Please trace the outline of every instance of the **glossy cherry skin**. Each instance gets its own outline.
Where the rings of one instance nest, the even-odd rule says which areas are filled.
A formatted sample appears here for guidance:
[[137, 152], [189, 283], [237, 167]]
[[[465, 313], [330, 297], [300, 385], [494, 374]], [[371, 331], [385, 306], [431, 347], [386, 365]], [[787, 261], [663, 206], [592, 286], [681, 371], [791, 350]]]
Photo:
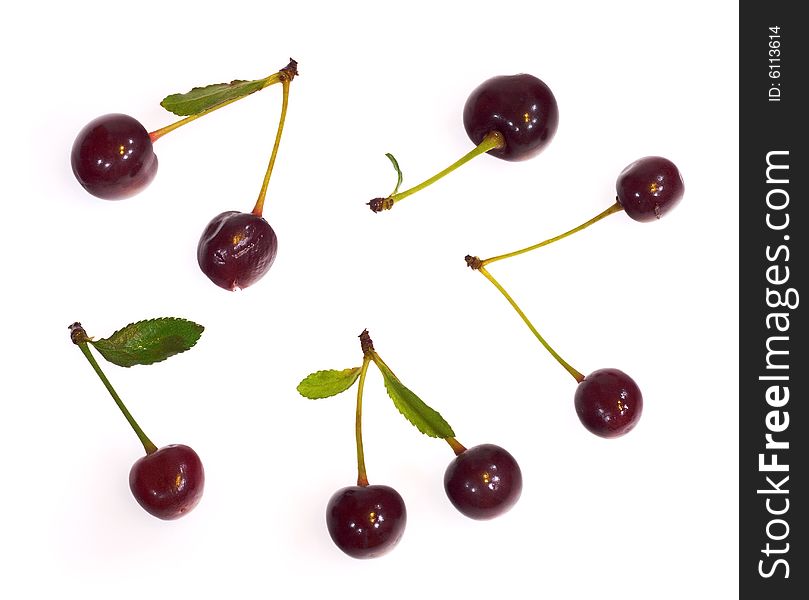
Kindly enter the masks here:
[[684, 195], [684, 184], [677, 166], [668, 159], [657, 156], [648, 156], [637, 160], [625, 168], [620, 174], [616, 182], [617, 200], [629, 217], [637, 221], [646, 222], [659, 219], [678, 204]]
[[169, 445], [141, 458], [132, 465], [129, 479], [131, 491], [139, 504], [148, 512], [154, 516], [164, 520], [173, 520], [185, 515], [195, 507], [202, 497], [205, 479], [203, 467], [199, 457], [194, 450], [185, 445]]
[[583, 425], [592, 433], [604, 438], [614, 438], [624, 435], [635, 427], [642, 414], [643, 400], [640, 389], [631, 377], [618, 369], [607, 368], [594, 371], [578, 384], [574, 399], [576, 412]]
[[247, 288], [265, 275], [274, 262], [277, 251], [277, 238], [275, 232], [265, 219], [254, 214], [235, 211], [228, 211], [220, 214], [210, 221], [199, 240], [197, 252], [198, 263], [202, 271], [218, 286], [231, 291]]
[[71, 163], [74, 175], [82, 186], [90, 193], [100, 198], [112, 200], [123, 199], [138, 193], [154, 179], [159, 164], [149, 134], [140, 122], [130, 116], [122, 114], [109, 114], [94, 119], [81, 130], [74, 142], [71, 153]]
[[340, 489], [329, 500], [326, 513], [327, 528], [334, 543], [345, 553], [354, 558], [376, 558], [390, 551], [400, 540], [404, 532], [407, 519], [406, 507], [402, 498], [392, 487], [381, 485], [370, 485], [366, 486], [351, 486]]
[[490, 131], [498, 130], [506, 141], [504, 148], [490, 150], [489, 154], [510, 161], [525, 160], [538, 154], [553, 138], [558, 126], [558, 106], [552, 90], [542, 81], [528, 73], [508, 76], [499, 76], [486, 80], [471, 93], [464, 106], [463, 121], [468, 136], [477, 146]]
[[520, 497], [522, 489], [522, 475], [519, 465], [511, 454], [501, 447], [491, 444], [482, 444], [465, 450], [452, 461], [445, 471], [444, 485], [447, 495], [454, 506], [465, 516], [478, 520], [487, 520], [498, 516], [510, 510]]

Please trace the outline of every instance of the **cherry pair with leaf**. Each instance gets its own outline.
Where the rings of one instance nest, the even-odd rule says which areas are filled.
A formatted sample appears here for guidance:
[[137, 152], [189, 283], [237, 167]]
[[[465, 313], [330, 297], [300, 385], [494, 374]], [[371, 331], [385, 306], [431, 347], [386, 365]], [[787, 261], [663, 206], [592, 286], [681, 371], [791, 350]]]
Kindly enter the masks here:
[[553, 138], [558, 126], [558, 106], [552, 91], [544, 82], [533, 75], [523, 73], [515, 75], [492, 77], [479, 85], [468, 97], [463, 110], [463, 122], [467, 135], [475, 145], [473, 149], [451, 165], [425, 181], [411, 188], [400, 192], [399, 188], [402, 182], [402, 173], [396, 160], [390, 153], [386, 154], [398, 174], [398, 182], [393, 192], [385, 198], [375, 198], [368, 203], [373, 213], [391, 209], [394, 204], [434, 183], [479, 155], [486, 153], [506, 161], [520, 161], [538, 155]]
[[158, 163], [153, 144], [163, 136], [205, 115], [276, 83], [282, 84], [282, 107], [270, 160], [256, 201], [251, 212], [225, 211], [213, 218], [206, 227], [198, 243], [197, 252], [198, 264], [205, 275], [218, 286], [228, 290], [244, 289], [257, 281], [271, 268], [277, 253], [277, 235], [263, 216], [266, 193], [277, 155], [287, 110], [290, 83], [297, 74], [297, 62], [291, 59], [289, 64], [277, 72], [262, 79], [247, 81], [241, 80], [195, 88], [186, 93], [167, 96], [160, 105], [183, 119], [150, 133], [136, 118], [122, 114], [108, 114], [93, 120], [80, 131], [74, 143], [71, 154], [72, 169], [79, 183], [90, 193], [103, 199], [116, 200], [131, 197], [149, 185], [156, 175]]
[[594, 218], [562, 234], [519, 250], [483, 260], [475, 256], [467, 255], [465, 259], [468, 266], [478, 271], [492, 283], [508, 301], [539, 341], [562, 366], [575, 378], [578, 383], [574, 398], [576, 413], [587, 430], [601, 437], [609, 438], [619, 437], [634, 428], [642, 414], [643, 400], [639, 387], [631, 377], [622, 371], [612, 368], [599, 369], [585, 376], [564, 360], [545, 340], [511, 296], [486, 268], [491, 263], [523, 254], [567, 237], [584, 229], [610, 215], [623, 210], [633, 219], [640, 222], [656, 221], [679, 203], [684, 194], [684, 184], [678, 168], [668, 159], [657, 156], [649, 156], [634, 161], [621, 172], [616, 183], [617, 194], [615, 203]]
[[357, 453], [357, 484], [340, 489], [329, 500], [326, 513], [327, 528], [334, 543], [344, 552], [353, 558], [371, 558], [383, 555], [394, 547], [403, 535], [407, 518], [407, 512], [403, 499], [395, 489], [385, 485], [371, 485], [367, 476], [362, 438], [362, 403], [367, 370], [373, 362], [381, 372], [387, 393], [400, 413], [424, 435], [446, 440], [456, 456], [445, 471], [444, 484], [446, 493], [453, 505], [463, 514], [474, 519], [491, 519], [507, 511], [516, 503], [522, 491], [522, 474], [514, 457], [501, 447], [491, 444], [483, 444], [468, 449], [458, 442], [451, 427], [438, 412], [427, 405], [396, 376], [375, 350], [367, 329], [360, 336], [363, 359], [361, 366], [352, 369], [318, 371], [304, 378], [297, 388], [300, 394], [309, 399], [327, 398], [343, 392], [358, 384], [355, 423], [355, 437]]
[[132, 323], [114, 333], [108, 338], [94, 339], [88, 335], [80, 323], [76, 322], [69, 327], [71, 340], [77, 345], [89, 362], [142, 444], [146, 454], [135, 462], [131, 468], [129, 478], [130, 489], [137, 502], [150, 514], [164, 520], [173, 520], [188, 514], [198, 503], [202, 497], [205, 479], [203, 465], [197, 453], [187, 445], [173, 444], [158, 448], [144, 432], [129, 411], [102, 370], [90, 349], [91, 347], [110, 363], [124, 367], [153, 364], [194, 347], [203, 332], [203, 327], [188, 320], [175, 318], [159, 318]]

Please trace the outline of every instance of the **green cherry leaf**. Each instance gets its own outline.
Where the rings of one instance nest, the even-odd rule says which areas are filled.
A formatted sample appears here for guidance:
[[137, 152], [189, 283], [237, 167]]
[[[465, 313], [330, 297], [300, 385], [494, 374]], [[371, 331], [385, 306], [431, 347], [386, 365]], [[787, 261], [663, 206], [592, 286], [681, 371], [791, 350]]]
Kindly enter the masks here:
[[357, 367], [343, 370], [323, 370], [312, 373], [303, 379], [297, 387], [297, 391], [303, 396], [310, 399], [320, 399], [330, 397], [346, 391], [355, 383], [361, 372], [361, 368]]
[[398, 191], [401, 184], [403, 180], [403, 175], [398, 163], [394, 156], [390, 153], [385, 153], [386, 157], [390, 160], [393, 166], [397, 173], [397, 177], [398, 177], [396, 186], [394, 190], [389, 197], [395, 195]]
[[235, 80], [229, 83], [214, 84], [202, 87], [196, 87], [186, 93], [178, 93], [167, 96], [161, 103], [162, 107], [178, 116], [186, 116], [195, 115], [227, 102], [231, 102], [260, 90], [267, 85], [267, 78], [256, 80]]
[[440, 438], [448, 438], [456, 436], [451, 427], [438, 412], [427, 405], [413, 392], [405, 386], [401, 382], [382, 361], [375, 361], [383, 376], [385, 386], [389, 396], [400, 413], [416, 427], [420, 432], [431, 437]]
[[135, 365], [146, 365], [156, 363], [189, 349], [195, 345], [204, 329], [201, 325], [184, 319], [171, 317], [145, 320], [130, 324], [114, 333], [110, 337], [90, 341], [97, 351], [108, 361], [119, 366], [128, 367]]

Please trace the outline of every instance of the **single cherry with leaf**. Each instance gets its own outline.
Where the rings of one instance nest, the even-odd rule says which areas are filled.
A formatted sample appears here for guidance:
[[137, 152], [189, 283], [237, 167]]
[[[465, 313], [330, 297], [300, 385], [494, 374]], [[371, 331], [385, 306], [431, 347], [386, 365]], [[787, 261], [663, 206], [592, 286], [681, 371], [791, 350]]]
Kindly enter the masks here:
[[199, 502], [203, 494], [205, 479], [203, 465], [197, 453], [187, 445], [173, 444], [158, 448], [148, 437], [131, 414], [101, 368], [90, 347], [110, 363], [123, 367], [155, 364], [190, 349], [198, 342], [204, 328], [194, 322], [178, 318], [156, 318], [129, 324], [106, 338], [96, 339], [89, 337], [79, 321], [69, 326], [71, 341], [77, 345], [102, 382], [140, 441], [146, 454], [135, 462], [131, 468], [129, 478], [130, 490], [137, 501], [149, 514], [164, 520], [173, 520], [188, 514]]

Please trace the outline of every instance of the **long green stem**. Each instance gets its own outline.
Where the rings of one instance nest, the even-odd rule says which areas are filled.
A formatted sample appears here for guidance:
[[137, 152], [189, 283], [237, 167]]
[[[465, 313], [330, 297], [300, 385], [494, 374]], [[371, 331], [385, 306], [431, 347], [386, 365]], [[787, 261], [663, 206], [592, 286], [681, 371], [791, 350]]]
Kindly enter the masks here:
[[394, 203], [399, 201], [427, 187], [455, 170], [479, 155], [494, 149], [500, 148], [505, 144], [502, 135], [497, 131], [492, 131], [472, 150], [451, 165], [425, 181], [407, 190], [394, 194], [391, 198]]
[[[239, 96], [225, 101], [196, 114], [181, 119], [169, 125], [149, 133], [151, 141], [154, 142], [165, 135], [195, 120], [247, 96]], [[282, 81], [282, 71], [273, 74], [263, 79], [261, 85], [256, 91], [260, 91], [271, 85]]]
[[488, 271], [483, 267], [476, 269], [495, 286], [508, 301], [539, 341], [558, 362], [580, 383], [585, 377], [564, 360], [546, 341], [536, 329], [516, 302], [510, 295]]
[[368, 203], [374, 212], [378, 212], [392, 208], [393, 204], [429, 186], [471, 160], [480, 155], [495, 149], [501, 148], [506, 144], [501, 133], [495, 130], [487, 134], [481, 142], [473, 149], [455, 162], [432, 177], [413, 187], [385, 198], [377, 198]]
[[562, 234], [525, 248], [512, 252], [486, 259], [480, 262], [481, 267], [497, 261], [523, 254], [562, 239], [584, 229], [610, 215], [624, 209], [617, 201], [613, 205], [592, 219]]
[[76, 323], [71, 328], [71, 338], [78, 346], [91, 365], [93, 369], [101, 380], [128, 422], [142, 443], [147, 454], [150, 454], [159, 450], [143, 431], [130, 413], [117, 393], [103, 372], [90, 350], [88, 344], [89, 339], [80, 324]]
[[357, 485], [366, 488], [369, 484], [366, 471], [362, 438], [362, 429], [361, 425], [362, 419], [362, 399], [365, 380], [369, 364], [371, 360], [371, 356], [365, 355], [363, 361], [359, 378], [356, 408], [355, 429], [357, 453], [358, 471]]
[[265, 199], [267, 190], [277, 155], [284, 126], [288, 104], [289, 90], [291, 77], [286, 76], [281, 80], [283, 92], [281, 113], [274, 144], [269, 162], [257, 200], [252, 212], [256, 216], [262, 216]]

